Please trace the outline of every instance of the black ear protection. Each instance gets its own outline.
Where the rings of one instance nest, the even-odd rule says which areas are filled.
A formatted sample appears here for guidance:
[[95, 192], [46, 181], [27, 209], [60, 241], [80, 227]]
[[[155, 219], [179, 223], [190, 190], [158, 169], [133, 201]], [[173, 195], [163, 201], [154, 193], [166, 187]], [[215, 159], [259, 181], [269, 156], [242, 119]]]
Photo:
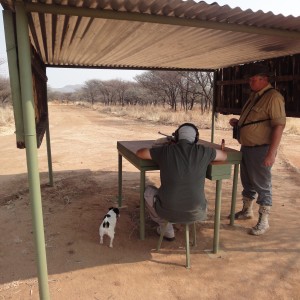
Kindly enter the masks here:
[[180, 125], [174, 133], [172, 133], [173, 138], [174, 136], [174, 141], [177, 142], [178, 142], [179, 138], [179, 132], [180, 128], [184, 127], [185, 126], [189, 126], [193, 128], [194, 128], [194, 129], [196, 133], [194, 143], [197, 143], [199, 139], [199, 133], [198, 129], [194, 124], [190, 123], [185, 123], [181, 125]]

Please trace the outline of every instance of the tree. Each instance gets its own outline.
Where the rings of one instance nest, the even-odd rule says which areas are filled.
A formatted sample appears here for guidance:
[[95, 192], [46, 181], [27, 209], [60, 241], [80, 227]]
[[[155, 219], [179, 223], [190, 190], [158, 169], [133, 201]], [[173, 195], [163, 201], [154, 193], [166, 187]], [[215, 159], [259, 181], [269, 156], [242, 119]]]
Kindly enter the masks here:
[[145, 100], [144, 94], [145, 95], [148, 93], [145, 93], [145, 89], [135, 82], [128, 82], [127, 84], [127, 88], [126, 93], [124, 99], [124, 104], [129, 105], [134, 105], [144, 103], [143, 100]]
[[9, 79], [4, 77], [0, 76], [0, 103], [3, 105], [7, 103], [11, 102], [11, 95], [10, 84]]
[[205, 111], [207, 111], [211, 108], [213, 99], [213, 73], [209, 72], [194, 72], [193, 76], [192, 77], [192, 82], [196, 83], [197, 89], [195, 90], [195, 94], [198, 98], [200, 102], [200, 105], [202, 113]]
[[178, 72], [181, 76], [180, 86], [181, 106], [185, 111], [194, 109], [193, 108], [196, 97], [195, 95], [196, 85], [191, 79], [192, 75], [193, 76], [192, 72]]
[[[5, 77], [0, 75], [0, 103], [3, 104], [11, 102], [11, 95], [10, 84], [9, 79]], [[6, 61], [4, 58], [0, 58], [0, 66], [6, 63]]]
[[85, 82], [83, 88], [82, 87], [83, 93], [83, 94], [88, 102], [91, 102], [92, 105], [96, 102], [99, 97], [99, 90], [101, 85], [101, 81], [97, 80], [89, 80]]
[[129, 84], [127, 81], [117, 80], [112, 80], [114, 81], [110, 81], [110, 85], [115, 91], [116, 101], [120, 103], [121, 106], [124, 106], [125, 104], [125, 102], [126, 94], [129, 88]]
[[107, 81], [100, 81], [99, 90], [99, 91], [102, 96], [103, 101], [105, 105], [110, 105], [115, 103], [116, 99], [116, 90], [115, 88], [116, 84], [116, 80], [111, 80]]
[[180, 103], [180, 108], [186, 111], [193, 109], [196, 104], [200, 105], [202, 112], [208, 111], [212, 107], [213, 85], [213, 73], [205, 72], [167, 71], [156, 71], [147, 71], [135, 77], [136, 82], [123, 81], [119, 80], [111, 80], [107, 81], [93, 80], [86, 81], [83, 88], [70, 94], [59, 95], [56, 93], [49, 92], [47, 96], [63, 100], [79, 100], [91, 102], [93, 104], [98, 101], [102, 102], [106, 105], [115, 105], [120, 104], [121, 106], [138, 104], [143, 105], [153, 105], [162, 104], [163, 106], [168, 105], [174, 110], [177, 110], [178, 103]]
[[149, 71], [135, 77], [138, 83], [146, 89], [148, 89], [150, 93], [152, 93], [157, 97], [157, 101], [164, 104], [166, 103], [171, 106], [172, 109], [177, 110], [177, 99], [179, 91], [180, 76], [177, 72], [169, 71]]

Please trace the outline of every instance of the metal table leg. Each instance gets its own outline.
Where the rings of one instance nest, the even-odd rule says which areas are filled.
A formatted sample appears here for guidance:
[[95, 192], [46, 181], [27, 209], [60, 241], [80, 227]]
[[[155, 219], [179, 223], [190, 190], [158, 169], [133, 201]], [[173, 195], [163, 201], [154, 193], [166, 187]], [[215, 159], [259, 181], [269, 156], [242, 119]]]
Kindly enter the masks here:
[[121, 207], [122, 205], [122, 155], [118, 154], [118, 206]]
[[232, 190], [232, 197], [231, 206], [230, 221], [230, 225], [234, 226], [234, 220], [235, 210], [236, 202], [237, 188], [238, 178], [239, 168], [239, 164], [235, 164], [234, 167], [233, 185]]
[[145, 239], [145, 202], [144, 198], [145, 184], [145, 172], [146, 171], [142, 170], [140, 172], [140, 239], [143, 240]]
[[222, 184], [222, 180], [217, 180], [216, 183], [216, 192], [215, 207], [215, 211], [214, 230], [213, 249], [213, 253], [217, 253], [219, 249], [219, 234], [220, 222], [221, 204], [221, 198]]

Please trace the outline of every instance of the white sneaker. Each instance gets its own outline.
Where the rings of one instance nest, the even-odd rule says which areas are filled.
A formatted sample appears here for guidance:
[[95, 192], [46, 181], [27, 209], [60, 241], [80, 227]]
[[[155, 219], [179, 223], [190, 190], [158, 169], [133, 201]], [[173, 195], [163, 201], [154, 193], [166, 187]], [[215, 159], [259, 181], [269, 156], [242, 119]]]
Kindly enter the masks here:
[[[164, 234], [164, 240], [171, 241], [175, 240], [175, 236], [174, 231], [172, 224], [168, 223], [166, 230]], [[161, 228], [159, 225], [157, 228], [157, 234], [160, 235], [161, 233]], [[163, 224], [162, 226], [164, 226]]]

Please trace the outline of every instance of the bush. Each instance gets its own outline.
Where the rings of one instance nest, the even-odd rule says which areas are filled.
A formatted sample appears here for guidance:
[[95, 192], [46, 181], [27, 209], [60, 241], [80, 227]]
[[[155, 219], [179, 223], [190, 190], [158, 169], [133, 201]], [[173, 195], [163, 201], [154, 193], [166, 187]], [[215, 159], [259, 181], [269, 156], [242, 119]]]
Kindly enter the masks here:
[[13, 108], [11, 104], [3, 104], [1, 105], [0, 106], [0, 133], [3, 134], [10, 134], [14, 132], [14, 121]]

